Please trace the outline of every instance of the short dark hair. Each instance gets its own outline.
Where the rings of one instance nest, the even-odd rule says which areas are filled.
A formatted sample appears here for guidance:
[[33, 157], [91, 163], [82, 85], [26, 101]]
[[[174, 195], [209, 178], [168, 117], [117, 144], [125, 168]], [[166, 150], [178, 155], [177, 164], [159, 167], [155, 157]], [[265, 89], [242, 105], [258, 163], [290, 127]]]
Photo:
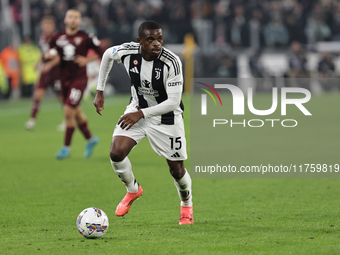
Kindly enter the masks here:
[[68, 12], [70, 11], [74, 12], [78, 12], [82, 18], [82, 14], [81, 11], [75, 8], [70, 8], [72, 9], [68, 9], [65, 14], [65, 18], [67, 13]]
[[46, 15], [42, 17], [44, 18], [41, 19], [41, 22], [47, 21], [45, 20], [51, 21], [55, 23], [56, 23], [56, 19], [52, 16], [50, 15]]
[[139, 26], [138, 30], [138, 34], [139, 38], [140, 36], [141, 38], [144, 33], [144, 30], [148, 30], [161, 29], [161, 26], [156, 22], [152, 20], [147, 20], [149, 21], [145, 21]]

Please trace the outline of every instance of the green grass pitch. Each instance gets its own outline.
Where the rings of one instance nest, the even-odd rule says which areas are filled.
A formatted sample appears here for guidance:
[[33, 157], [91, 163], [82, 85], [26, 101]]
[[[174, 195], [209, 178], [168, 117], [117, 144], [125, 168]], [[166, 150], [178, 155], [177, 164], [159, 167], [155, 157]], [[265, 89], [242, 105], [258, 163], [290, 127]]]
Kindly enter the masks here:
[[[130, 157], [137, 180], [143, 187], [144, 195], [134, 203], [129, 213], [123, 218], [116, 217], [114, 213], [116, 206], [126, 193], [125, 188], [111, 168], [108, 156], [112, 132], [115, 124], [129, 100], [127, 95], [107, 99], [103, 116], [98, 116], [91, 102], [84, 102], [82, 106], [89, 119], [89, 124], [94, 134], [99, 136], [100, 142], [91, 159], [83, 159], [85, 140], [77, 130], [72, 143], [72, 156], [64, 161], [55, 160], [54, 155], [62, 146], [63, 134], [55, 130], [62, 119], [61, 107], [55, 99], [47, 99], [43, 102], [35, 131], [24, 131], [23, 124], [28, 118], [31, 102], [27, 101], [1, 102], [0, 109], [0, 254], [340, 254], [340, 187], [338, 179], [193, 179], [193, 193], [195, 225], [178, 226], [180, 202], [173, 182], [164, 159], [154, 154], [146, 138], [131, 152]], [[110, 225], [107, 233], [103, 238], [95, 240], [87, 240], [80, 235], [76, 228], [76, 216], [85, 208], [95, 206], [104, 210], [109, 217]], [[310, 107], [316, 110], [331, 104], [329, 116], [334, 116], [335, 129], [339, 130], [339, 94], [325, 94], [310, 102]], [[334, 136], [335, 132], [324, 133], [323, 128], [326, 124], [315, 126], [323, 136], [312, 137], [316, 146], [329, 136]], [[189, 99], [186, 95], [184, 99], [187, 110], [185, 114], [187, 137], [189, 139]], [[286, 148], [294, 151], [303, 159], [306, 155], [296, 147]], [[339, 143], [339, 135], [334, 137], [333, 141]], [[186, 166], [190, 165], [188, 159]]]

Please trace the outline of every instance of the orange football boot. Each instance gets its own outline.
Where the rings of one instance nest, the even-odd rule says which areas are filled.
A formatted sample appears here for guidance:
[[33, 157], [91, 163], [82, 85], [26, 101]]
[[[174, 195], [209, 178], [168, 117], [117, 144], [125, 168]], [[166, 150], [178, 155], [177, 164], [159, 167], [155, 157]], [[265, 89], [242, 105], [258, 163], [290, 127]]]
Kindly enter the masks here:
[[193, 206], [189, 207], [185, 207], [181, 206], [181, 213], [179, 221], [179, 225], [189, 224], [193, 224], [194, 223], [193, 214]]
[[123, 199], [118, 205], [115, 212], [116, 216], [124, 216], [129, 211], [131, 206], [133, 202], [141, 196], [143, 192], [143, 190], [141, 186], [139, 186], [138, 189], [137, 193], [133, 193], [127, 192], [127, 193]]

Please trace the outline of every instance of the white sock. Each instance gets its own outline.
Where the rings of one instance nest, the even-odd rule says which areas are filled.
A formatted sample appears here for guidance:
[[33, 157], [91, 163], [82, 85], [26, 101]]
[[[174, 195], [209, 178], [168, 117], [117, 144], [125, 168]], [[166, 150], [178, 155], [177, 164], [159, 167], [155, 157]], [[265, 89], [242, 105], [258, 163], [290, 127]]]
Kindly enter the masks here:
[[175, 185], [178, 191], [179, 196], [181, 200], [181, 206], [186, 207], [190, 207], [193, 205], [192, 200], [192, 192], [191, 187], [192, 185], [191, 178], [187, 170], [183, 177], [179, 180], [174, 180]]
[[133, 193], [137, 193], [138, 191], [138, 184], [135, 179], [133, 174], [132, 169], [131, 163], [127, 156], [126, 158], [125, 156], [124, 160], [123, 160], [119, 162], [115, 162], [110, 159], [111, 163], [112, 166], [115, 172], [122, 181], [126, 187], [128, 192]]

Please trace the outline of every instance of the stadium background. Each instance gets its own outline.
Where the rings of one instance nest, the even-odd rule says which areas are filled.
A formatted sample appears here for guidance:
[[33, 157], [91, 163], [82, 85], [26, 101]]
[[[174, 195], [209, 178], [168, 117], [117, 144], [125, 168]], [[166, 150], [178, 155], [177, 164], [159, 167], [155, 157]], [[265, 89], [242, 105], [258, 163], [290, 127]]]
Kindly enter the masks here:
[[[125, 218], [117, 218], [114, 213], [116, 206], [125, 194], [124, 187], [113, 172], [109, 162], [108, 153], [113, 127], [129, 101], [129, 93], [107, 98], [102, 117], [97, 114], [91, 100], [83, 100], [82, 107], [88, 117], [92, 130], [101, 140], [93, 156], [88, 161], [83, 158], [85, 140], [77, 131], [72, 142], [72, 156], [63, 162], [53, 158], [63, 139], [63, 133], [55, 131], [62, 118], [61, 105], [50, 91], [49, 97], [43, 101], [35, 130], [31, 132], [25, 130], [23, 125], [29, 117], [31, 99], [0, 101], [0, 213], [2, 220], [0, 227], [0, 254], [87, 254], [91, 253], [110, 254], [325, 254], [339, 254], [339, 218], [340, 190], [339, 179], [303, 178], [193, 178], [193, 195], [195, 211], [195, 225], [178, 226], [179, 202], [177, 193], [163, 158], [156, 156], [145, 139], [130, 153], [135, 175], [145, 192]], [[256, 91], [270, 91], [271, 85], [283, 86], [281, 77], [338, 77], [339, 71], [338, 43], [339, 1], [198, 1], [52, 1], [17, 1], [1, 0], [1, 50], [13, 39], [19, 45], [28, 31], [36, 44], [39, 34], [39, 21], [44, 14], [53, 14], [61, 27], [66, 8], [79, 8], [84, 14], [83, 28], [95, 33], [102, 39], [109, 37], [113, 44], [136, 39], [136, 28], [143, 19], [156, 19], [164, 28], [166, 45], [181, 56], [187, 79], [191, 77], [260, 77], [268, 80], [266, 87], [257, 87]], [[252, 164], [262, 164], [264, 155], [276, 164], [339, 163], [339, 79], [334, 79], [334, 84], [313, 83], [312, 98], [306, 106], [314, 116], [305, 118], [295, 106], [289, 109], [290, 117], [299, 119], [299, 126], [284, 133], [280, 128], [249, 129], [237, 128], [226, 132], [228, 141], [222, 152], [224, 160], [248, 160]], [[98, 240], [84, 240], [76, 230], [76, 217], [85, 208], [96, 205], [106, 212], [110, 220], [110, 226], [106, 235]], [[187, 140], [190, 141], [190, 97], [184, 93], [183, 100], [186, 107], [184, 115]], [[271, 102], [271, 93], [257, 93], [254, 100], [259, 109], [267, 109]], [[127, 92], [126, 79], [118, 80], [113, 74], [109, 83], [114, 85], [117, 93]], [[299, 41], [303, 47], [297, 52], [291, 52], [292, 41]], [[326, 49], [332, 52], [332, 58], [319, 64]], [[184, 163], [190, 168], [190, 158]], [[197, 47], [193, 47], [193, 37]], [[245, 118], [253, 117], [246, 113]]]

